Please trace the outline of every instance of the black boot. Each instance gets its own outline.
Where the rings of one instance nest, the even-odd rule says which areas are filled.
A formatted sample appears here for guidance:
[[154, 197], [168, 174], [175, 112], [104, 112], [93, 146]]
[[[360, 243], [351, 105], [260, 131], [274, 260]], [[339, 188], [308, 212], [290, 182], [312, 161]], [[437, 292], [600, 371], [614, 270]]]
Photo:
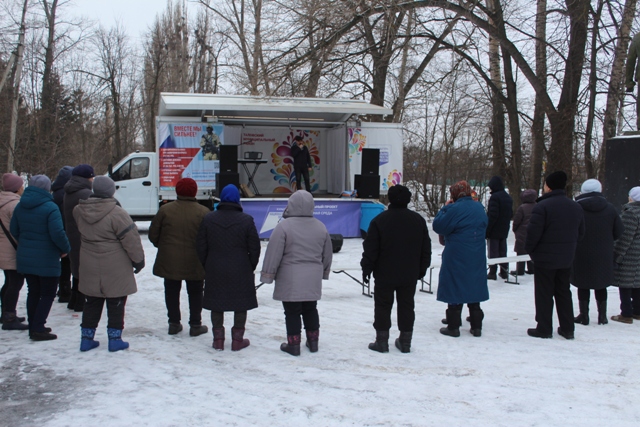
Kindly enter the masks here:
[[376, 331], [376, 338], [375, 342], [369, 344], [368, 347], [371, 350], [376, 351], [382, 353], [387, 353], [389, 350], [388, 340], [389, 338], [389, 330], [385, 331]]
[[20, 320], [20, 318], [16, 316], [16, 312], [14, 311], [12, 312], [4, 312], [2, 315], [3, 320], [2, 329], [5, 330], [28, 330], [29, 328], [28, 324], [21, 323], [25, 320]]
[[395, 340], [395, 346], [403, 353], [409, 353], [410, 351], [412, 336], [412, 331], [410, 332], [403, 332], [401, 331], [399, 336], [400, 337]]
[[607, 314], [607, 300], [602, 300], [604, 301], [597, 301], [598, 317], [598, 324], [603, 325], [608, 323]]
[[300, 349], [301, 335], [287, 335], [287, 343], [282, 343], [280, 349], [285, 352], [289, 353], [291, 355], [296, 356], [300, 356]]
[[470, 316], [470, 325], [471, 323], [470, 333], [475, 337], [481, 337], [482, 323], [484, 316], [482, 309], [478, 306], [471, 309]]
[[444, 335], [455, 337], [459, 337], [460, 333], [459, 329], [461, 325], [461, 309], [452, 309], [450, 308], [446, 310], [447, 327], [440, 328], [440, 333]]
[[[584, 325], [588, 325], [589, 323], [589, 300], [579, 300], [579, 311], [580, 311], [579, 315], [574, 318], [574, 323], [579, 323]], [[606, 319], [606, 313], [605, 315], [605, 321]]]

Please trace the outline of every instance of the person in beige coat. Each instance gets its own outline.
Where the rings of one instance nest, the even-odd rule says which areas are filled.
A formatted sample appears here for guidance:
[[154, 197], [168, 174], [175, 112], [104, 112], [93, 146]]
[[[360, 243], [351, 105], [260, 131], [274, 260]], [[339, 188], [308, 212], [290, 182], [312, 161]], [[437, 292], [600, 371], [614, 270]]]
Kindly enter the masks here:
[[80, 263], [80, 274], [83, 279], [80, 283], [80, 292], [86, 296], [81, 328], [81, 351], [87, 351], [99, 346], [98, 342], [93, 339], [106, 301], [108, 322], [109, 351], [123, 350], [129, 347], [129, 343], [122, 341], [121, 337], [124, 324], [124, 316], [127, 297], [137, 291], [134, 273], [138, 273], [145, 265], [144, 253], [141, 241], [135, 224], [125, 210], [121, 208], [113, 197], [115, 190], [115, 184], [108, 176], [97, 176], [93, 183], [93, 194], [89, 199], [81, 200], [72, 212], [81, 236]]
[[158, 250], [153, 268], [153, 275], [164, 278], [165, 296], [165, 303], [167, 308], [169, 325], [167, 334], [174, 335], [183, 330], [181, 322], [180, 302], [181, 282], [185, 281], [189, 298], [190, 320], [190, 336], [197, 336], [208, 332], [207, 326], [202, 324], [203, 293], [204, 287], [205, 271], [203, 266], [200, 262], [196, 250], [196, 238], [200, 226], [205, 216], [209, 213], [209, 209], [199, 204], [195, 197], [197, 193], [197, 184], [192, 178], [182, 178], [176, 184], [177, 200], [161, 207], [151, 223], [148, 236], [150, 241]]
[[261, 282], [270, 283], [275, 282], [273, 298], [283, 302], [287, 332], [287, 343], [281, 344], [281, 350], [295, 356], [300, 355], [301, 328], [303, 319], [307, 337], [306, 345], [312, 353], [318, 350], [319, 325], [319, 317], [317, 309], [317, 302], [322, 296], [322, 281], [329, 278], [332, 259], [332, 245], [330, 236], [324, 224], [313, 217], [314, 201], [311, 193], [300, 189], [290, 197], [281, 222], [276, 227], [272, 233], [268, 243], [261, 273]]
[[0, 194], [0, 220], [2, 224], [2, 232], [0, 232], [0, 268], [4, 271], [5, 283], [0, 293], [2, 308], [1, 320], [3, 330], [28, 330], [28, 325], [24, 324], [25, 317], [18, 317], [16, 310], [20, 292], [24, 284], [25, 277], [17, 272], [16, 261], [16, 251], [17, 243], [14, 237], [10, 234], [9, 229], [13, 212], [24, 190], [24, 180], [15, 174], [5, 173], [2, 178], [3, 190]]

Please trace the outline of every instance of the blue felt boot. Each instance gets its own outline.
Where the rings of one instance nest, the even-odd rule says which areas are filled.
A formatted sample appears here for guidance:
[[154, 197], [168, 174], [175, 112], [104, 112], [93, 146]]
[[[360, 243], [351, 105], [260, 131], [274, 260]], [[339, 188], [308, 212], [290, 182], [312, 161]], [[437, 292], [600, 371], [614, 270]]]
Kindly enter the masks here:
[[81, 328], [81, 340], [80, 351], [85, 352], [95, 348], [99, 346], [99, 342], [94, 340], [96, 329], [94, 328]]
[[108, 328], [109, 346], [108, 351], [113, 352], [129, 348], [129, 343], [122, 341], [121, 337], [122, 333], [121, 329]]

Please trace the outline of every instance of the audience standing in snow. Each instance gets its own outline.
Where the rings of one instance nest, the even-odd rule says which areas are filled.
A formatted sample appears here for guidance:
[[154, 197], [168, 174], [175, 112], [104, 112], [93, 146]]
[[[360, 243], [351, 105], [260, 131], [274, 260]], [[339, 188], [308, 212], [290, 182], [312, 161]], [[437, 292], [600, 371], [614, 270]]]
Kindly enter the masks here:
[[78, 290], [86, 297], [81, 326], [81, 351], [88, 351], [98, 346], [99, 342], [94, 340], [96, 330], [106, 301], [108, 320], [107, 329], [109, 342], [108, 351], [124, 350], [130, 346], [127, 342], [121, 341], [127, 296], [136, 292], [137, 288], [134, 273], [138, 273], [145, 265], [144, 251], [136, 226], [127, 212], [119, 206], [113, 196], [115, 192], [115, 184], [111, 178], [104, 176], [97, 176], [93, 182], [93, 193], [89, 199], [81, 200], [72, 212], [82, 242], [79, 255], [80, 262], [79, 269], [81, 279]]
[[[509, 232], [510, 224], [513, 214], [513, 201], [510, 195], [505, 192], [503, 180], [499, 176], [495, 176], [490, 179], [488, 185], [491, 195], [488, 203], [487, 212], [488, 222], [486, 230], [486, 235], [488, 248], [489, 258], [495, 258], [506, 257], [507, 253], [507, 239]], [[500, 266], [499, 276], [504, 279], [508, 279], [509, 267], [508, 263], [502, 263]], [[489, 267], [489, 273], [486, 279], [493, 280], [497, 279], [496, 273], [498, 265], [494, 264]], [[466, 196], [471, 196], [468, 192]]]
[[274, 229], [268, 243], [261, 274], [261, 282], [271, 283], [275, 280], [273, 298], [283, 302], [287, 333], [287, 343], [281, 344], [281, 350], [295, 356], [300, 355], [301, 329], [301, 315], [303, 320], [307, 338], [306, 346], [313, 352], [318, 351], [319, 327], [319, 317], [316, 303], [322, 296], [322, 280], [328, 280], [332, 261], [332, 245], [330, 236], [324, 224], [313, 217], [314, 201], [310, 192], [299, 190], [290, 196], [287, 206], [283, 214], [283, 219]]
[[439, 329], [442, 334], [454, 337], [460, 337], [461, 315], [463, 304], [467, 304], [470, 312], [471, 334], [480, 338], [484, 314], [479, 304], [489, 299], [486, 270], [485, 235], [488, 219], [481, 204], [473, 201], [471, 197], [471, 189], [467, 181], [460, 181], [450, 187], [451, 200], [437, 214], [433, 222], [434, 231], [445, 238], [445, 247], [442, 254], [442, 265], [440, 270], [437, 300], [449, 304], [446, 313], [446, 327]]
[[202, 309], [205, 272], [196, 252], [196, 239], [198, 231], [204, 217], [209, 213], [209, 209], [197, 202], [196, 197], [198, 187], [196, 181], [190, 178], [182, 178], [176, 184], [177, 200], [162, 206], [151, 222], [148, 235], [149, 240], [158, 250], [153, 269], [154, 275], [164, 278], [165, 298], [169, 321], [168, 333], [172, 335], [182, 331], [180, 304], [181, 281], [185, 280], [189, 301], [189, 314], [190, 336], [197, 336], [208, 332], [207, 326], [202, 324]]
[[400, 334], [395, 343], [396, 347], [404, 353], [410, 352], [415, 316], [414, 303], [417, 281], [425, 275], [431, 260], [431, 243], [426, 222], [423, 217], [407, 208], [411, 198], [411, 190], [401, 185], [395, 185], [388, 190], [389, 208], [371, 220], [367, 236], [363, 243], [363, 250], [361, 264], [364, 282], [368, 284], [372, 273], [375, 280], [374, 295], [374, 328], [376, 332], [376, 339], [374, 343], [369, 344], [369, 349], [380, 352], [389, 352], [388, 342], [391, 325], [391, 313], [394, 301], [394, 292], [397, 302], [397, 321]]
[[[535, 205], [537, 197], [537, 191], [530, 189], [522, 191], [520, 198], [522, 203], [514, 215], [512, 229], [516, 238], [514, 249], [517, 255], [526, 255], [525, 244], [527, 233], [527, 227], [529, 223], [532, 211]], [[513, 275], [525, 275], [525, 261], [517, 262], [517, 270], [510, 273]], [[527, 274], [533, 274], [534, 270], [533, 261], [526, 261]]]
[[12, 173], [5, 173], [2, 178], [3, 190], [0, 194], [0, 223], [2, 230], [0, 234], [0, 267], [4, 271], [5, 283], [0, 293], [0, 299], [2, 307], [1, 321], [3, 330], [27, 330], [29, 326], [23, 323], [26, 318], [17, 316], [17, 305], [20, 292], [24, 284], [24, 276], [16, 270], [16, 255], [17, 243], [9, 231], [12, 215], [24, 191], [24, 182], [22, 178]]
[[205, 270], [204, 308], [211, 311], [211, 319], [213, 327], [213, 349], [220, 351], [224, 349], [225, 334], [224, 323], [224, 312], [234, 311], [234, 325], [231, 330], [232, 342], [231, 351], [239, 351], [251, 344], [244, 336], [248, 310], [258, 307], [256, 292], [254, 272], [259, 260], [261, 248], [258, 234], [252, 217], [244, 213], [240, 203], [239, 189], [234, 185], [229, 183], [222, 191], [216, 211], [208, 213], [199, 228], [196, 247], [199, 259]]
[[51, 182], [49, 178], [43, 175], [35, 175], [31, 179], [14, 211], [10, 226], [11, 233], [15, 238], [18, 244], [16, 257], [17, 261], [17, 271], [25, 276], [28, 288], [27, 301], [27, 310], [30, 338], [35, 341], [52, 340], [58, 338], [45, 325], [53, 302], [55, 298], [60, 274], [60, 257], [68, 254], [70, 250], [69, 242], [65, 233], [60, 212], [54, 201], [50, 192]]
[[80, 234], [73, 214], [73, 210], [78, 204], [80, 200], [84, 200], [89, 198], [91, 194], [92, 182], [95, 176], [93, 168], [87, 164], [80, 164], [73, 169], [71, 178], [64, 187], [65, 192], [63, 205], [64, 207], [65, 229], [71, 245], [70, 260], [73, 278], [72, 283], [71, 297], [67, 307], [77, 312], [81, 312], [84, 306], [85, 298], [79, 290], [79, 258], [81, 242]]
[[614, 273], [614, 241], [620, 237], [624, 228], [621, 220], [613, 205], [602, 196], [602, 184], [597, 179], [588, 179], [581, 185], [581, 195], [575, 199], [584, 211], [585, 229], [584, 238], [578, 242], [571, 272], [571, 283], [578, 289], [579, 315], [574, 319], [577, 324], [589, 325], [589, 311], [590, 289], [594, 290], [598, 313], [598, 324], [607, 324], [607, 287], [613, 283]]
[[565, 192], [567, 177], [564, 171], [555, 171], [545, 178], [544, 191], [533, 210], [527, 230], [525, 249], [530, 255], [535, 267], [534, 275], [535, 301], [537, 327], [527, 330], [529, 336], [541, 338], [551, 338], [553, 331], [552, 321], [554, 300], [559, 321], [558, 334], [568, 339], [573, 339], [575, 330], [571, 289], [570, 288], [570, 275], [578, 241], [584, 237], [585, 227], [583, 210], [578, 203], [568, 198]]
[[629, 203], [623, 206], [621, 217], [624, 227], [624, 232], [615, 243], [614, 250], [615, 260], [617, 267], [614, 273], [614, 285], [619, 288], [621, 314], [610, 317], [612, 320], [624, 323], [633, 323], [633, 319], [640, 320], [640, 187], [633, 187], [629, 193]]
[[[65, 166], [58, 171], [58, 175], [52, 184], [51, 190], [53, 194], [54, 201], [60, 210], [63, 222], [63, 226], [65, 225], [64, 206], [64, 187], [70, 179], [72, 175], [73, 167], [69, 166]], [[58, 303], [69, 303], [71, 298], [71, 270], [70, 257], [69, 256], [61, 258], [61, 274], [59, 279], [58, 298]]]

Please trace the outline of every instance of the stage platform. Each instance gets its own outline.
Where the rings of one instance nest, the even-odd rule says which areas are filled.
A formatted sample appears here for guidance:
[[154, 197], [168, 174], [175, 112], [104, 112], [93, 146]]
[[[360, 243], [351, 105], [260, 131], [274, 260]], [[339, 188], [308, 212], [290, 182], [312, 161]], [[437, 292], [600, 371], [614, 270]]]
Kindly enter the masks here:
[[[372, 218], [385, 209], [384, 205], [377, 200], [352, 198], [341, 198], [336, 195], [320, 194], [314, 194], [314, 216], [325, 224], [330, 234], [340, 234], [346, 238], [362, 237], [361, 230], [366, 231]], [[252, 198], [241, 198], [241, 202], [244, 212], [251, 215], [254, 219], [260, 238], [269, 238], [273, 230], [280, 220], [287, 205], [289, 194], [260, 195]]]

